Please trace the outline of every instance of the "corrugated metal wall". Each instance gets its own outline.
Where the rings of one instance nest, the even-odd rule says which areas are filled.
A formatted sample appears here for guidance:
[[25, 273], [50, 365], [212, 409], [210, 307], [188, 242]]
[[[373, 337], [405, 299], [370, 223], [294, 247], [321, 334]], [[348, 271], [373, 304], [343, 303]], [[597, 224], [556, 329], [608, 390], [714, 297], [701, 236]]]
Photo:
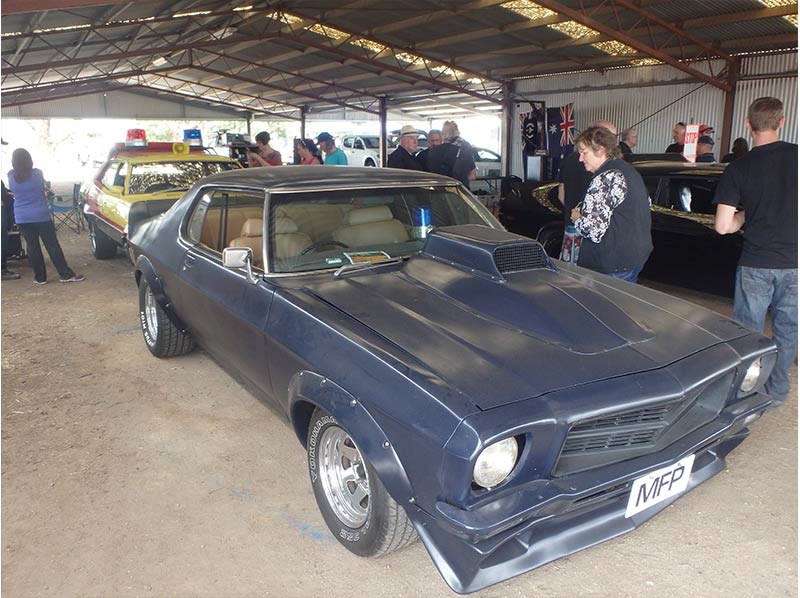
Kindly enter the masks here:
[[[516, 81], [516, 93], [529, 100], [544, 101], [548, 107], [560, 106], [574, 101], [576, 128], [580, 131], [600, 119], [613, 121], [621, 129], [635, 125], [639, 131], [639, 145], [634, 150], [638, 153], [661, 153], [672, 141], [670, 132], [677, 121], [713, 124], [716, 128], [716, 142], [720, 141], [725, 95], [723, 91], [698, 81], [688, 79], [685, 73], [668, 66], [660, 66], [612, 70], [603, 73], [591, 72]], [[744, 116], [749, 105], [757, 97], [769, 95], [782, 99], [785, 104], [786, 122], [782, 135], [783, 139], [797, 142], [797, 52], [788, 54], [748, 57], [742, 61], [741, 76], [736, 91], [732, 137], [747, 137], [744, 125]], [[510, 161], [511, 173], [522, 177], [521, 135], [515, 123]], [[518, 124], [520, 112], [529, 111], [527, 104], [516, 103], [513, 122]], [[715, 150], [719, 157], [728, 150], [717, 146]], [[706, 63], [697, 67], [705, 72], [710, 65]], [[714, 63], [713, 67], [716, 71], [722, 65]]]
[[798, 67], [797, 52], [788, 54], [755, 56], [743, 61], [740, 74], [742, 78], [737, 85], [733, 121], [732, 138], [744, 137], [749, 139], [744, 125], [744, 121], [748, 107], [753, 100], [765, 96], [777, 97], [783, 101], [786, 118], [786, 122], [781, 133], [781, 139], [797, 143], [798, 137], [798, 112], [797, 77]]
[[152, 119], [156, 118], [177, 119], [242, 119], [241, 112], [222, 108], [203, 108], [190, 105], [180, 100], [161, 99], [149, 95], [120, 91], [103, 94], [86, 95], [66, 99], [40, 102], [33, 104], [11, 107], [2, 107], [0, 114], [3, 118], [101, 118]]

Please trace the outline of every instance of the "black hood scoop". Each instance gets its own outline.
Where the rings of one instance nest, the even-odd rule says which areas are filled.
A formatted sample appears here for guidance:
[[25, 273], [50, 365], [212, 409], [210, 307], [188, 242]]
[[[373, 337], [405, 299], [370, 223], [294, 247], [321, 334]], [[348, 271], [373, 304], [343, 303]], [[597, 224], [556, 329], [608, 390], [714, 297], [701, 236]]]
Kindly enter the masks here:
[[495, 278], [516, 272], [542, 269], [557, 270], [540, 243], [525, 237], [480, 225], [461, 225], [434, 229], [429, 235], [422, 252], [431, 257]]

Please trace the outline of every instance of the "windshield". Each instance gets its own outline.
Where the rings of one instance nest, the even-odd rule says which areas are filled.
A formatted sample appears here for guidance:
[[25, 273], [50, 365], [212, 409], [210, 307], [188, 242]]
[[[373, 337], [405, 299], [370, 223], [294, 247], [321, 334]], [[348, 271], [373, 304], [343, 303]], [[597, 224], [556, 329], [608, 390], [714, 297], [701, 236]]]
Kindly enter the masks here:
[[135, 163], [131, 165], [131, 171], [128, 194], [146, 194], [160, 191], [181, 190], [186, 190], [201, 178], [235, 168], [234, 164], [229, 162], [220, 162], [183, 160], [174, 162], [163, 162]]
[[471, 224], [485, 225], [497, 229], [503, 229], [491, 214], [458, 186], [349, 190], [286, 194], [272, 194], [270, 202], [269, 256], [271, 272], [286, 273], [325, 269], [335, 270], [345, 265], [372, 263], [413, 254], [421, 250], [429, 233], [436, 227]]

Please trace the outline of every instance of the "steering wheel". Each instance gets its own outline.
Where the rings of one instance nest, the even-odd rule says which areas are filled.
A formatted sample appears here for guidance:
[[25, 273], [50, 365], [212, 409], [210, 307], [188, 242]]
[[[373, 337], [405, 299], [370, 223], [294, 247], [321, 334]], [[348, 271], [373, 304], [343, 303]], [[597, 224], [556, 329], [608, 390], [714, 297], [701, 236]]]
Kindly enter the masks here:
[[299, 255], [304, 255], [313, 250], [326, 246], [338, 246], [344, 248], [350, 248], [346, 244], [336, 241], [330, 240], [332, 241], [320, 241], [313, 243], [301, 251]]

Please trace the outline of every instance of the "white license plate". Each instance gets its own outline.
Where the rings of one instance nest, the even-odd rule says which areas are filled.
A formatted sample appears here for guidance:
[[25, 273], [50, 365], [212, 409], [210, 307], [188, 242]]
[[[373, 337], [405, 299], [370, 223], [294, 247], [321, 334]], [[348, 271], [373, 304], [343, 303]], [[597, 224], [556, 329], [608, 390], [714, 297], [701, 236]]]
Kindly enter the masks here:
[[628, 501], [625, 517], [628, 518], [685, 491], [688, 485], [695, 455], [689, 455], [672, 465], [652, 472], [634, 481]]

